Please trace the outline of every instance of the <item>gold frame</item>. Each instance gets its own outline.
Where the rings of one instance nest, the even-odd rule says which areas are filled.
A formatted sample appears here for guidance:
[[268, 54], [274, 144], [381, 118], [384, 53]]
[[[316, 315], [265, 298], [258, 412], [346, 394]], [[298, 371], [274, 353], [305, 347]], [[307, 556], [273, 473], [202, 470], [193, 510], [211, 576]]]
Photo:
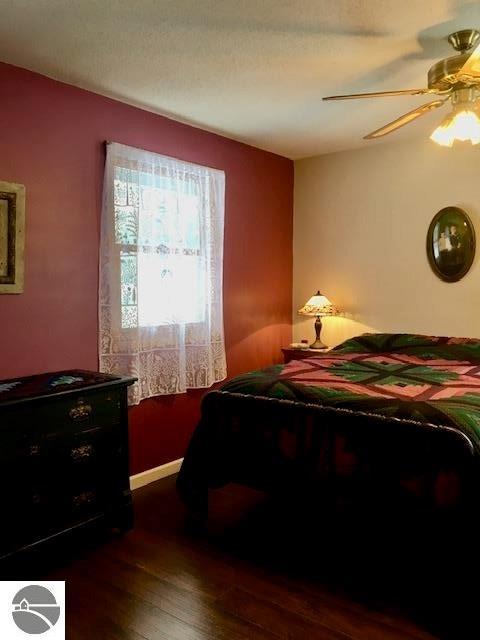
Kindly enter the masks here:
[[25, 229], [25, 185], [0, 181], [0, 294], [18, 294], [23, 292], [24, 286], [24, 251]]

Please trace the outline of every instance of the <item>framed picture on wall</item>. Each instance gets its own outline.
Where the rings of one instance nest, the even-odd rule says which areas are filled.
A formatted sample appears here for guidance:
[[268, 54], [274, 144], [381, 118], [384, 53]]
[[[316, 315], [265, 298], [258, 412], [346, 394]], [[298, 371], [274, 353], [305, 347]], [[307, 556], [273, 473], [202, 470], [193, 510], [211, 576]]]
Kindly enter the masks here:
[[466, 212], [457, 207], [451, 206], [439, 211], [432, 220], [427, 233], [427, 254], [430, 265], [433, 271], [438, 277], [447, 282], [454, 282], [460, 280], [469, 270], [474, 260], [476, 244], [474, 227]]
[[0, 294], [17, 294], [23, 292], [24, 278], [24, 244], [25, 222], [25, 185], [0, 181]]

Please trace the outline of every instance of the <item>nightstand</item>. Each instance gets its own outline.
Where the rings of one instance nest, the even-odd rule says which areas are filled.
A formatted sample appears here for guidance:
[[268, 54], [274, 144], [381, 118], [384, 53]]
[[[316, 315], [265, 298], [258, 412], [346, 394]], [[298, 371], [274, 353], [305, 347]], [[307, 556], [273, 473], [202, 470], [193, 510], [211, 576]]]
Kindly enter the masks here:
[[284, 357], [285, 365], [292, 360], [299, 360], [323, 354], [331, 350], [331, 348], [321, 349], [298, 349], [290, 347], [285, 347], [281, 349]]

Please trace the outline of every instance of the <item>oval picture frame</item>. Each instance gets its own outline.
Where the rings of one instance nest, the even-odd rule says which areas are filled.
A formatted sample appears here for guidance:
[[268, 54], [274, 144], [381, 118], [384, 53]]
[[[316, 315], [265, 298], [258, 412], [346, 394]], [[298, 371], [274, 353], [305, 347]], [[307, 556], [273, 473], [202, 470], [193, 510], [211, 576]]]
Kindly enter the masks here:
[[450, 206], [442, 209], [435, 215], [430, 224], [427, 235], [426, 247], [429, 263], [434, 273], [445, 282], [455, 282], [464, 277], [471, 267], [475, 256], [476, 244], [475, 231], [470, 218], [464, 210], [454, 206]]

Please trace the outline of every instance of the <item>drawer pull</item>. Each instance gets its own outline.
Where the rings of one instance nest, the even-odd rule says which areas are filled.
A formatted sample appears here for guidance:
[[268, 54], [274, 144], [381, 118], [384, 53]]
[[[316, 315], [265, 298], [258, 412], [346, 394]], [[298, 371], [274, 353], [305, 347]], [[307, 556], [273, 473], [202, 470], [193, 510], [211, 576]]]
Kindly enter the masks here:
[[92, 503], [95, 499], [95, 494], [92, 492], [83, 492], [73, 497], [73, 504], [75, 508], [79, 508]]
[[94, 452], [94, 447], [89, 444], [85, 444], [87, 445], [82, 445], [71, 449], [70, 454], [72, 460], [76, 461], [80, 461], [90, 457]]
[[88, 419], [91, 415], [92, 409], [91, 405], [85, 404], [84, 400], [79, 400], [76, 406], [69, 410], [69, 414], [70, 418], [75, 421], [79, 421]]

